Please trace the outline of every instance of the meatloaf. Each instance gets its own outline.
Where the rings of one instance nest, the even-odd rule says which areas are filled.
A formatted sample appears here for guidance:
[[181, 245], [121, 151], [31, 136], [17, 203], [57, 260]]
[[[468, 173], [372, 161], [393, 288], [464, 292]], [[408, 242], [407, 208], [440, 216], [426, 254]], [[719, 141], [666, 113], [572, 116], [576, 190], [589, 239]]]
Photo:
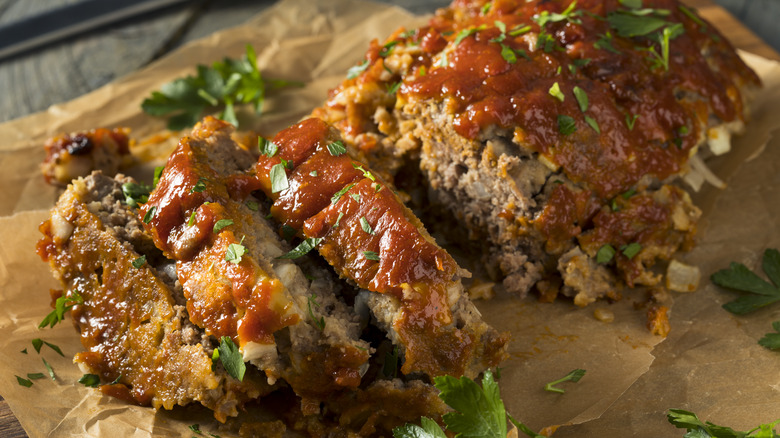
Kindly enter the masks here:
[[[418, 207], [432, 205], [447, 212], [445, 220], [429, 222], [429, 227], [456, 221], [460, 227], [443, 226], [440, 230], [458, 229], [482, 255], [489, 274], [502, 279], [506, 289], [524, 295], [534, 286], [548, 300], [561, 293], [574, 297], [575, 304], [585, 305], [600, 297], [617, 297], [620, 285], [658, 285], [662, 277], [650, 268], [692, 244], [700, 211], [675, 181], [681, 176], [697, 190], [704, 178], [722, 185], [707, 169], [702, 158], [727, 152], [731, 133], [743, 130], [749, 96], [761, 83], [720, 33], [691, 9], [674, 0], [636, 1], [598, 0], [455, 0], [450, 7], [439, 10], [426, 27], [398, 30], [383, 43], [374, 41], [363, 59], [313, 114], [332, 124], [343, 134], [349, 152], [419, 200]], [[417, 177], [428, 189], [421, 197]]]

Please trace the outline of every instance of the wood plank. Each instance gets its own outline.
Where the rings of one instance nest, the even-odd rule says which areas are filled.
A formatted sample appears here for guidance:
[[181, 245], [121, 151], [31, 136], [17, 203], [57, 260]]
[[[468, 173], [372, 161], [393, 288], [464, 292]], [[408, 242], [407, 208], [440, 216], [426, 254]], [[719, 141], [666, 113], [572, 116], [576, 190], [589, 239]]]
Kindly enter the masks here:
[[[22, 55], [0, 63], [0, 89], [3, 93], [3, 98], [0, 102], [0, 122], [43, 110], [56, 103], [67, 101], [93, 90], [119, 77], [136, 70], [151, 61], [195, 12], [194, 6], [138, 18], [119, 25], [97, 30], [32, 53]], [[0, 24], [14, 21], [37, 12], [63, 5], [74, 0], [10, 0], [5, 4], [1, 4]]]
[[0, 395], [0, 437], [9, 438], [25, 438], [28, 436], [25, 432], [8, 406], [7, 402]]

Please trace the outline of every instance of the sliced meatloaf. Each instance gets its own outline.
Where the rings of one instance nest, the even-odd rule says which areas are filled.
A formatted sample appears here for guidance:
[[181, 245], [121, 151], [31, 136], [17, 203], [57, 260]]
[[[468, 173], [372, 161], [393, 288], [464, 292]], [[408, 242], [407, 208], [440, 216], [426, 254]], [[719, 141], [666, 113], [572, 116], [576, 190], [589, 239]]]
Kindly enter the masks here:
[[131, 401], [169, 409], [176, 405], [198, 402], [213, 410], [217, 419], [224, 421], [227, 416], [234, 416], [244, 403], [270, 392], [273, 388], [259, 372], [250, 370], [241, 382], [229, 376], [222, 366], [213, 367], [211, 358], [216, 342], [201, 329], [190, 322], [183, 294], [171, 261], [165, 259], [142, 228], [134, 209], [126, 204], [122, 186], [135, 183], [119, 174], [114, 180], [97, 172], [87, 177], [74, 180], [60, 198], [49, 219], [40, 226], [44, 236], [38, 244], [39, 254], [49, 263], [56, 278], [60, 281], [70, 300], [80, 303], [72, 309], [73, 320], [80, 333], [85, 351], [77, 354], [75, 359], [86, 371], [100, 376], [102, 381], [115, 383], [101, 386], [102, 392]]
[[671, 183], [681, 175], [697, 189], [705, 176], [718, 183], [707, 170], [701, 157], [727, 152], [731, 133], [743, 129], [749, 95], [761, 83], [720, 33], [690, 9], [675, 0], [632, 2], [597, 0], [521, 0], [507, 1], [457, 0], [449, 7], [438, 11], [426, 27], [410, 30], [400, 29], [383, 44], [374, 41], [364, 59], [330, 95], [325, 105], [312, 113], [340, 130], [352, 155], [363, 160], [409, 192], [406, 169], [418, 169], [431, 192], [426, 201], [446, 210], [484, 251], [486, 266], [504, 281], [505, 288], [523, 295], [535, 285], [548, 298], [563, 292], [582, 306], [601, 296], [615, 296], [619, 285], [657, 285], [661, 279], [649, 267], [691, 244], [700, 213], [685, 192]]
[[359, 299], [367, 304], [378, 324], [399, 348], [404, 359], [401, 371], [406, 374], [419, 373], [430, 376], [449, 375], [474, 377], [486, 368], [495, 366], [505, 357], [508, 337], [487, 325], [464, 291], [461, 278], [469, 273], [461, 269], [450, 255], [437, 245], [414, 214], [404, 206], [392, 188], [364, 164], [349, 157], [337, 131], [319, 119], [308, 119], [277, 134], [271, 142], [266, 144], [254, 170], [260, 187], [273, 202], [270, 213], [285, 226], [305, 239], [298, 249], [300, 253], [316, 248], [339, 275], [366, 291]]
[[44, 146], [47, 155], [41, 165], [41, 170], [47, 183], [65, 187], [75, 178], [88, 175], [95, 170], [101, 170], [107, 175], [113, 175], [122, 169], [128, 167], [132, 160], [129, 149], [129, 129], [123, 128], [110, 129], [98, 128], [85, 131], [58, 135], [47, 140]]
[[183, 138], [165, 166], [157, 185], [139, 212], [146, 229], [166, 256], [176, 261], [176, 270], [186, 298], [191, 321], [216, 338], [228, 336], [239, 345], [245, 359], [264, 371], [270, 383], [283, 378], [298, 396], [320, 400], [342, 389], [357, 387], [368, 367], [371, 346], [360, 338], [359, 318], [344, 302], [331, 278], [326, 274], [313, 269], [306, 273], [292, 260], [280, 258], [291, 249], [264, 218], [266, 214], [252, 194], [255, 179], [244, 173], [255, 163], [255, 157], [231, 139], [232, 125], [209, 117], [195, 127], [190, 135]]

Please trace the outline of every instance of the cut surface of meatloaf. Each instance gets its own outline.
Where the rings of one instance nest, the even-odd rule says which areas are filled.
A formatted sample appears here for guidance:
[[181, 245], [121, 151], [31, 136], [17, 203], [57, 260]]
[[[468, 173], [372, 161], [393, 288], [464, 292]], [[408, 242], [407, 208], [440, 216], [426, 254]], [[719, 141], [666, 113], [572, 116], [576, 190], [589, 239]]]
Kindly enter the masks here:
[[198, 402], [214, 411], [216, 418], [224, 421], [227, 416], [234, 416], [242, 405], [269, 392], [272, 388], [261, 373], [249, 371], [241, 382], [229, 376], [221, 366], [212, 368], [213, 340], [189, 321], [181, 289], [170, 261], [165, 259], [142, 228], [135, 209], [126, 204], [122, 186], [135, 183], [121, 174], [112, 179], [96, 171], [88, 177], [75, 179], [60, 198], [49, 219], [40, 226], [44, 236], [38, 244], [39, 254], [48, 261], [55, 276], [61, 283], [67, 295], [77, 302], [77, 294], [83, 301], [72, 309], [73, 322], [81, 334], [81, 341], [86, 351], [76, 354], [75, 361], [105, 382], [116, 382], [101, 386], [102, 392], [133, 402], [171, 409], [175, 405]]
[[209, 116], [183, 138], [165, 166], [156, 187], [140, 210], [139, 217], [146, 217], [144, 226], [165, 255], [176, 262], [176, 268], [187, 302], [187, 309], [193, 322], [215, 337], [230, 336], [240, 347], [245, 359], [266, 373], [270, 383], [283, 378], [298, 396], [320, 400], [340, 390], [357, 388], [368, 366], [371, 346], [360, 338], [361, 329], [357, 315], [347, 307], [328, 275], [311, 268], [306, 273], [293, 261], [281, 258], [290, 248], [264, 218], [266, 214], [253, 196], [254, 179], [244, 172], [255, 163], [255, 157], [231, 139], [232, 126]]
[[619, 285], [657, 285], [661, 277], [649, 269], [657, 260], [669, 260], [676, 251], [690, 247], [700, 213], [683, 190], [671, 184], [680, 175], [695, 186], [701, 185], [702, 156], [727, 152], [731, 132], [742, 130], [749, 93], [761, 83], [717, 30], [676, 0], [645, 1], [640, 4], [608, 0], [512, 1], [455, 0], [450, 7], [439, 10], [426, 27], [410, 30], [400, 29], [383, 44], [373, 41], [359, 72], [331, 91], [326, 104], [312, 113], [340, 130], [352, 155], [369, 163], [405, 190], [403, 167], [418, 168], [431, 190], [429, 201], [449, 211], [473, 241], [483, 242], [486, 265], [502, 278], [506, 289], [524, 294], [535, 285], [547, 299], [564, 292], [582, 306], [602, 296], [615, 297]]
[[508, 338], [485, 323], [476, 308], [464, 292], [461, 277], [469, 274], [460, 268], [448, 253], [439, 247], [411, 211], [405, 207], [393, 190], [367, 167], [347, 155], [337, 131], [319, 119], [308, 119], [277, 134], [258, 159], [254, 172], [260, 187], [273, 202], [271, 215], [305, 239], [299, 248], [317, 249], [339, 275], [365, 290], [357, 299], [367, 304], [378, 325], [399, 348], [404, 359], [401, 371], [406, 374], [419, 373], [430, 376], [449, 375], [474, 377], [484, 369], [495, 366], [505, 357]]
[[88, 175], [95, 170], [101, 170], [107, 175], [113, 175], [130, 164], [132, 160], [129, 149], [129, 128], [116, 128], [111, 130], [103, 128], [99, 128], [86, 131], [58, 135], [47, 140], [44, 146], [47, 155], [41, 165], [41, 170], [47, 183], [65, 187], [75, 178]]

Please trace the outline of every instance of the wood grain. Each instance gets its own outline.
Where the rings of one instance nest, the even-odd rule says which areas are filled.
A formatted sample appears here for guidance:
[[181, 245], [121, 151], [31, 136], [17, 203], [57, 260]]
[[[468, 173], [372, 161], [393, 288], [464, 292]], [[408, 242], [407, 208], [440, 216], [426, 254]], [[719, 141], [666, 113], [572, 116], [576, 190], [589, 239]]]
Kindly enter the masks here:
[[[240, 24], [273, 4], [274, 0], [211, 0], [203, 8], [193, 7], [144, 17], [116, 26], [92, 32], [33, 53], [18, 57], [0, 64], [0, 90], [3, 94], [0, 104], [0, 122], [42, 110], [53, 104], [66, 101], [93, 90], [119, 77], [134, 71], [172, 48], [222, 29]], [[735, 47], [772, 59], [780, 61], [780, 55], [722, 8], [707, 0], [682, 0], [687, 4], [698, 9], [699, 13], [729, 38]], [[39, 11], [56, 7], [77, 0], [0, 0], [0, 25], [19, 19]], [[0, 395], [0, 438], [23, 438], [27, 436], [6, 403]], [[397, 4], [419, 14], [432, 12], [437, 8], [446, 6], [450, 0], [379, 0], [385, 3]]]

